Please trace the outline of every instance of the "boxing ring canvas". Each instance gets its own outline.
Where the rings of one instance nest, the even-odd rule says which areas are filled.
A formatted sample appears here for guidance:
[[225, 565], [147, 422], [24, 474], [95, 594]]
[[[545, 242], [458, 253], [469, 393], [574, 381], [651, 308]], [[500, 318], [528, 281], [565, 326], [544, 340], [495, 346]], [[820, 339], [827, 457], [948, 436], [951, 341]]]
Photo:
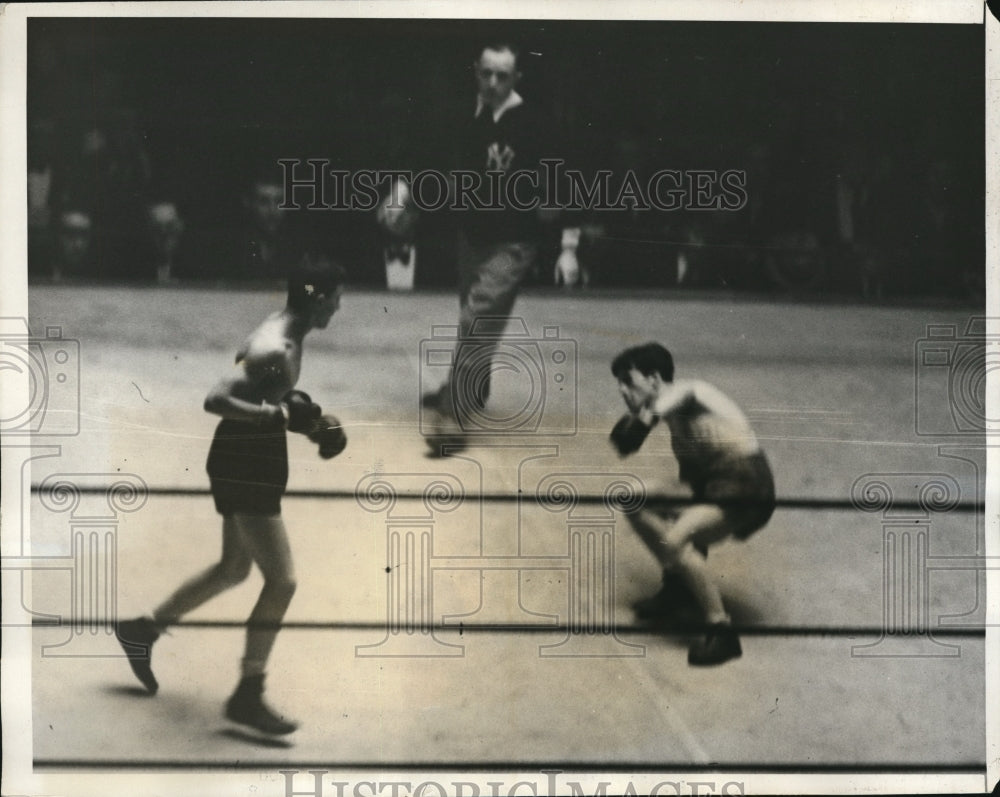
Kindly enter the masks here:
[[[164, 282], [27, 277], [26, 188], [15, 179], [3, 188], [5, 281], [1, 339], [5, 794], [415, 794], [976, 792], [996, 784], [996, 542], [992, 387], [997, 314], [992, 293], [890, 294], [895, 280], [924, 279], [906, 261], [882, 281], [889, 296], [785, 285], [692, 284], [679, 278], [677, 250], [658, 241], [671, 282], [618, 287], [613, 270], [576, 290], [550, 284], [558, 235], [507, 318], [488, 331], [493, 393], [454, 448], [431, 446], [423, 393], [442, 384], [456, 349], [457, 300], [451, 278], [419, 283], [440, 253], [420, 250], [415, 291], [350, 278], [330, 326], [306, 337], [299, 386], [340, 419], [349, 439], [343, 454], [325, 461], [303, 435], [288, 435], [289, 484], [282, 506], [298, 584], [268, 666], [268, 698], [303, 724], [291, 737], [261, 736], [226, 722], [221, 708], [239, 673], [246, 618], [262, 585], [259, 572], [190, 613], [156, 643], [157, 695], [141, 690], [113, 633], [116, 620], [144, 613], [220, 553], [220, 526], [203, 468], [216, 421], [202, 404], [250, 329], [286, 302], [280, 284], [211, 277]], [[148, 119], [217, 109], [217, 114], [174, 122], [181, 144], [203, 137], [205, 152], [179, 156], [153, 137], [149, 153], [205, 179], [202, 203], [240, 201], [209, 183], [238, 172], [244, 151], [225, 137], [262, 121], [289, 136], [283, 157], [363, 164], [365, 148], [380, 146], [373, 123], [397, 87], [383, 83], [403, 44], [414, 42], [404, 90], [425, 83], [422, 112], [434, 117], [434, 93], [471, 90], [471, 75], [447, 73], [467, 27], [488, 36], [502, 8], [474, 6], [476, 22], [378, 19], [388, 10], [289, 6], [254, 21], [251, 6], [222, 6], [213, 20], [191, 20], [189, 7], [126, 5], [89, 10], [6, 9], [3, 24], [3, 100], [23, 131], [49, 87], [28, 54], [69, 56], [101, 43], [126, 95], [142, 86]], [[690, 667], [685, 654], [700, 629], [637, 618], [632, 605], [660, 587], [660, 569], [628, 521], [647, 501], [682, 507], [691, 501], [665, 431], [656, 428], [637, 454], [621, 459], [607, 437], [625, 407], [609, 365], [619, 351], [650, 340], [670, 346], [679, 373], [719, 385], [744, 411], [774, 470], [778, 507], [765, 529], [712, 547], [707, 559], [742, 642], [743, 656], [713, 669]], [[584, 19], [593, 10], [568, 4], [554, 20], [512, 6], [510, 31], [553, 48], [526, 52], [527, 87], [584, 127], [590, 117], [645, 140], [686, 136], [728, 119], [724, 104], [666, 84], [671, 72], [721, 82], [735, 44], [792, 52], [778, 31], [777, 6], [724, 7], [725, 14], [761, 14], [735, 22]], [[919, 144], [943, 159], [986, 144], [993, 104], [978, 99], [946, 109]], [[834, 53], [855, 42], [905, 50], [924, 41], [887, 15], [878, 30], [854, 17], [802, 27], [802, 36]], [[965, 10], [925, 35], [953, 55], [973, 41], [983, 59], [998, 24]], [[663, 30], [662, 50], [640, 57], [673, 65], [627, 82], [596, 61], [601, 40], [615, 54], [656, 39]], [[780, 101], [786, 111], [813, 102], [832, 72], [819, 71]], [[339, 119], [308, 93], [326, 82], [334, 110], [354, 107], [364, 120], [329, 133]], [[794, 77], [747, 54], [746, 86]], [[24, 136], [4, 133], [3, 163], [25, 173]], [[839, 65], [835, 89], [865, 95], [865, 70]], [[889, 60], [905, 105], [923, 95], [902, 64]], [[143, 44], [175, 42], [177, 62], [157, 68]], [[899, 117], [849, 98], [842, 107], [874, 113], [872, 127], [891, 129]], [[717, 170], [718, 153], [700, 163], [693, 148], [666, 166]], [[257, 85], [223, 89], [243, 57]], [[350, 55], [357, 75], [370, 63], [375, 78], [331, 75]], [[660, 93], [673, 97], [674, 107], [639, 111]], [[306, 209], [314, 231], [337, 214]], [[976, 78], [983, 91], [996, 65], [988, 61]], [[775, 107], [759, 119], [796, 118]], [[236, 107], [257, 94], [257, 112]], [[753, 138], [749, 121], [731, 134]]]

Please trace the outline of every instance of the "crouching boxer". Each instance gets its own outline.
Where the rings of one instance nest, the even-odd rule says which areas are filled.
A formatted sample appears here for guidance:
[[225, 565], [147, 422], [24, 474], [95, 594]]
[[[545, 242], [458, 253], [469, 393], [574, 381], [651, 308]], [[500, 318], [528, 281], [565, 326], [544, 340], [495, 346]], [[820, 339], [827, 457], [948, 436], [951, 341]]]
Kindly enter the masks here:
[[287, 306], [269, 317], [250, 334], [236, 356], [237, 371], [219, 381], [209, 393], [203, 407], [220, 418], [209, 452], [207, 468], [216, 509], [223, 518], [221, 560], [183, 584], [148, 616], [117, 623], [116, 634], [137, 677], [151, 694], [159, 687], [151, 668], [151, 647], [163, 631], [186, 614], [246, 578], [255, 562], [265, 581], [248, 621], [240, 682], [225, 707], [226, 718], [269, 734], [289, 734], [298, 726], [270, 708], [262, 699], [265, 671], [276, 636], [296, 587], [288, 536], [280, 512], [288, 477], [286, 430], [303, 434], [319, 446], [319, 454], [326, 459], [341, 452], [347, 440], [337, 420], [323, 413], [307, 394], [294, 389], [301, 370], [303, 339], [311, 329], [325, 329], [339, 306], [343, 273], [339, 268], [307, 261], [289, 277]]
[[722, 600], [721, 592], [707, 569], [708, 547], [731, 537], [744, 540], [767, 523], [775, 507], [774, 483], [769, 464], [748, 422], [736, 404], [715, 387], [700, 380], [675, 380], [672, 354], [657, 342], [627, 349], [615, 358], [611, 367], [629, 411], [614, 427], [610, 440], [623, 458], [637, 451], [660, 420], [670, 431], [672, 448], [680, 468], [680, 478], [692, 488], [693, 502], [674, 512], [659, 512], [648, 504], [628, 516], [633, 527], [663, 568], [663, 587], [657, 595], [636, 605], [639, 616], [674, 610], [687, 599], [701, 609], [709, 632], [689, 648], [688, 663], [695, 665], [719, 664], [741, 655], [741, 645]]

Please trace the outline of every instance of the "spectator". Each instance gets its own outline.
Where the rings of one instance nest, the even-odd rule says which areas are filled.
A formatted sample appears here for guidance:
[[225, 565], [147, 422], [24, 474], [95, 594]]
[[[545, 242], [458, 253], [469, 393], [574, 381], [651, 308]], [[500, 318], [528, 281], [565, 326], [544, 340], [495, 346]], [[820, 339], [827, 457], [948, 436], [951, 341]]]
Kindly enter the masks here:
[[147, 214], [147, 229], [151, 258], [151, 264], [155, 270], [155, 279], [158, 284], [168, 284], [176, 281], [178, 277], [178, 257], [185, 226], [175, 204], [169, 201], [160, 201], [149, 206]]
[[56, 254], [52, 263], [51, 276], [53, 282], [57, 282], [92, 277], [94, 273], [92, 243], [92, 222], [90, 216], [84, 210], [65, 211], [60, 215], [57, 236]]

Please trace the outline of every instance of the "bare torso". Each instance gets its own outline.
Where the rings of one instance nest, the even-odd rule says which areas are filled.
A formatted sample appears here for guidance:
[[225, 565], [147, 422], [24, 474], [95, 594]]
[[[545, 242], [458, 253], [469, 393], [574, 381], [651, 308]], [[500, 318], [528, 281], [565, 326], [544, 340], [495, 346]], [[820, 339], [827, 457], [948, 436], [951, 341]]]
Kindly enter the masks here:
[[706, 461], [722, 457], [740, 457], [752, 455], [760, 450], [759, 443], [745, 416], [736, 404], [717, 388], [701, 380], [679, 380], [668, 385], [654, 405], [654, 409], [669, 428], [675, 453], [679, 459], [695, 459]]
[[279, 312], [270, 316], [247, 337], [236, 356], [237, 365], [242, 366], [246, 373], [246, 379], [240, 381], [238, 390], [233, 393], [239, 398], [253, 402], [267, 401], [274, 404], [297, 383], [301, 371], [302, 343], [289, 333], [287, 320]]

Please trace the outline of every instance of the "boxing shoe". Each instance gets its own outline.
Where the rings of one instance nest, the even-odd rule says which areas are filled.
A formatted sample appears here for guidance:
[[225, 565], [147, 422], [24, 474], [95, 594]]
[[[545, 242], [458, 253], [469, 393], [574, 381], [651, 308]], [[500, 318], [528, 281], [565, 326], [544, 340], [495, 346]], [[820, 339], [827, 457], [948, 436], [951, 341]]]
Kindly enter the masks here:
[[160, 635], [151, 618], [141, 617], [136, 619], [118, 622], [115, 627], [115, 635], [125, 652], [132, 670], [151, 695], [158, 691], [158, 683], [151, 669], [151, 651], [152, 645]]
[[437, 457], [444, 457], [460, 452], [468, 446], [468, 441], [457, 416], [456, 411], [450, 399], [450, 393], [441, 390], [436, 407], [425, 407], [424, 424], [423, 430], [430, 456]]
[[717, 665], [741, 656], [742, 652], [740, 641], [736, 632], [726, 623], [710, 625], [705, 638], [692, 644], [688, 653], [688, 664], [696, 666]]
[[426, 409], [438, 409], [442, 401], [441, 390], [424, 393], [421, 398], [421, 406]]
[[274, 712], [262, 699], [264, 675], [242, 677], [237, 688], [226, 703], [225, 716], [231, 721], [251, 727], [263, 733], [271, 735], [287, 735], [297, 730], [298, 724], [288, 720]]
[[459, 431], [450, 430], [444, 427], [438, 427], [425, 434], [425, 442], [429, 449], [428, 455], [434, 458], [444, 458], [458, 453], [468, 448], [468, 439]]
[[679, 573], [664, 571], [660, 590], [650, 597], [636, 601], [633, 606], [636, 617], [645, 620], [669, 616], [679, 612], [693, 612], [699, 608], [693, 594], [687, 586]]

